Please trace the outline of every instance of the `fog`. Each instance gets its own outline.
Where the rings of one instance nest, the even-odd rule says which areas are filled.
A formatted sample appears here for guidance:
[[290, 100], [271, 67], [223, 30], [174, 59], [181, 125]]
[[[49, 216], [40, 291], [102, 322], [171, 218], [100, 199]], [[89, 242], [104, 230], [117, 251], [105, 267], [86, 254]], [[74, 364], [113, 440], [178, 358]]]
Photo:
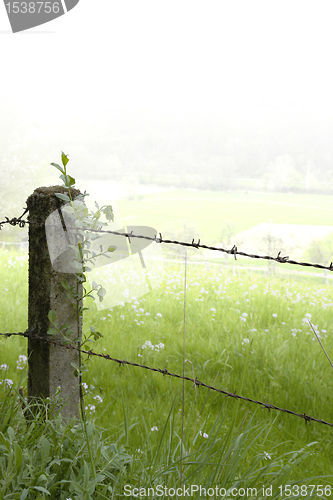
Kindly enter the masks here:
[[331, 55], [332, 39], [330, 2], [281, 1], [277, 3], [257, 0], [232, 2], [165, 1], [87, 2], [82, 1], [71, 12], [47, 24], [15, 35], [10, 32], [4, 6], [0, 6], [0, 36], [2, 67], [0, 83], [0, 132], [1, 154], [0, 207], [2, 215], [18, 215], [27, 197], [37, 185], [58, 183], [58, 175], [49, 163], [60, 161], [61, 150], [70, 156], [69, 171], [82, 185], [98, 194], [102, 185], [107, 186], [111, 204], [118, 197], [132, 199], [149, 191], [159, 193], [166, 189], [202, 189], [226, 192], [333, 194], [333, 119]]

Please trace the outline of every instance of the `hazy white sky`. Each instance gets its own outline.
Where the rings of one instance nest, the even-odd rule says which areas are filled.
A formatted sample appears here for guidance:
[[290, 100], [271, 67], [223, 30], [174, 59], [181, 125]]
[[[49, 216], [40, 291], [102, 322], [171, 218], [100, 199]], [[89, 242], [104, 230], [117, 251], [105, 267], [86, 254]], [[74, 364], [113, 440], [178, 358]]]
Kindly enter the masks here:
[[[214, 127], [210, 114], [216, 115], [219, 120], [234, 114], [236, 126], [243, 126], [251, 141], [253, 124], [263, 115], [263, 128], [273, 125], [276, 114], [282, 113], [282, 146], [277, 145], [272, 157], [286, 154], [284, 149], [285, 139], [303, 121], [311, 124], [312, 129], [300, 134], [300, 144], [307, 144], [307, 137], [318, 135], [322, 141], [312, 141], [318, 149], [325, 149], [330, 164], [332, 143], [330, 131], [333, 111], [332, 30], [333, 6], [332, 1], [275, 0], [80, 0], [79, 4], [67, 14], [49, 23], [28, 31], [12, 34], [4, 5], [0, 1], [0, 40], [1, 62], [0, 89], [0, 130], [12, 130], [21, 118], [8, 121], [8, 113], [14, 104], [25, 116], [25, 139], [32, 140], [27, 151], [38, 152], [46, 142], [48, 149], [45, 171], [50, 170], [49, 161], [58, 161], [61, 149], [71, 155], [71, 172], [79, 177], [81, 161], [90, 167], [89, 174], [96, 172], [100, 132], [105, 130], [112, 135], [119, 131], [121, 111], [125, 110], [124, 126], [131, 127], [131, 120], [141, 123], [141, 117], [152, 112], [155, 118], [151, 125], [156, 128], [170, 117], [170, 128], [180, 135], [179, 150], [186, 143], [187, 123], [183, 118], [188, 115], [206, 131]], [[135, 142], [131, 154], [140, 158], [134, 165], [149, 165], [150, 157], [145, 156], [147, 131], [142, 141]], [[18, 183], [21, 190], [16, 196], [22, 199], [32, 191], [22, 176]], [[103, 140], [103, 158], [116, 153], [107, 135]], [[134, 141], [122, 129], [119, 141], [128, 141], [123, 148], [130, 150]], [[160, 151], [162, 170], [168, 169], [168, 151]], [[87, 144], [87, 137], [94, 146], [94, 152], [84, 150], [81, 157], [79, 149]], [[174, 164], [186, 165], [187, 158], [175, 155]], [[275, 139], [273, 130], [267, 136], [267, 151]], [[33, 158], [24, 158], [24, 164], [33, 165]], [[2, 103], [7, 103], [7, 112], [1, 115]], [[232, 122], [224, 119], [225, 129]], [[121, 157], [124, 171], [128, 166]], [[97, 128], [101, 116], [104, 124]], [[285, 130], [284, 123], [293, 124]], [[311, 154], [305, 151], [304, 156], [311, 158]], [[242, 149], [241, 141], [235, 147]], [[137, 125], [134, 134], [141, 130]]]
[[65, 114], [92, 123], [102, 110], [123, 109], [150, 109], [163, 112], [211, 111], [217, 114], [231, 112], [247, 115], [283, 109], [293, 113], [300, 109], [330, 114], [333, 107], [333, 74], [331, 60], [333, 41], [332, 19], [333, 9], [331, 2], [241, 0], [232, 2], [223, 0], [215, 1], [80, 0], [79, 4], [67, 14], [49, 23], [25, 32], [11, 34], [4, 4], [0, 5], [0, 45], [2, 64], [0, 86], [2, 99], [12, 99], [42, 125], [54, 120], [61, 121]]

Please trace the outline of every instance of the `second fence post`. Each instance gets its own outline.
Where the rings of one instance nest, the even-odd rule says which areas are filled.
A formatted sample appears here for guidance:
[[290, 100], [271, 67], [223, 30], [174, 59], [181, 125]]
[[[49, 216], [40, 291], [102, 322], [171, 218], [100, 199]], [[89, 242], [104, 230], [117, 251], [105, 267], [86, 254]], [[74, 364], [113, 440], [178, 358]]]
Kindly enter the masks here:
[[[47, 331], [50, 326], [48, 314], [51, 309], [56, 311], [56, 320], [59, 326], [68, 323], [75, 333], [75, 337], [81, 337], [82, 327], [82, 321], [72, 303], [67, 297], [67, 292], [61, 284], [62, 281], [67, 281], [70, 286], [77, 287], [77, 280], [74, 274], [58, 272], [52, 266], [48, 248], [44, 223], [49, 215], [58, 210], [65, 202], [56, 197], [55, 193], [68, 193], [67, 189], [61, 186], [38, 187], [27, 200], [27, 207], [29, 211], [29, 227], [29, 301], [28, 324], [29, 330], [36, 326], [36, 332], [39, 336], [48, 337]], [[62, 416], [66, 418], [79, 417], [80, 411], [80, 377], [75, 377], [72, 363], [80, 365], [80, 353], [57, 345], [28, 338], [28, 400], [32, 403], [38, 399], [48, 397], [53, 398], [56, 392], [60, 387], [62, 399], [68, 402], [61, 411]], [[78, 195], [79, 191], [75, 189], [71, 189], [72, 198]], [[63, 341], [62, 336], [52, 336], [52, 340]], [[79, 285], [78, 291], [82, 298], [82, 285]]]

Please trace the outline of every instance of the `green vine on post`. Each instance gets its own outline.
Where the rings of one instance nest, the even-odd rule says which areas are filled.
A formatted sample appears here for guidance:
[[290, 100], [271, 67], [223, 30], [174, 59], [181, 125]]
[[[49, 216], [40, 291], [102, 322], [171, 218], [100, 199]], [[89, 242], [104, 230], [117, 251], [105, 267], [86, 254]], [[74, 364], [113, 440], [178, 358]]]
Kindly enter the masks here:
[[[91, 287], [86, 287], [87, 282], [86, 273], [92, 270], [88, 264], [94, 265], [96, 258], [102, 256], [110, 258], [109, 253], [114, 252], [117, 247], [109, 246], [105, 251], [101, 244], [98, 253], [91, 249], [91, 242], [100, 238], [99, 234], [88, 230], [98, 230], [108, 225], [109, 221], [115, 221], [112, 206], [106, 205], [100, 207], [95, 201], [96, 211], [90, 211], [83, 202], [88, 193], [80, 194], [73, 199], [70, 188], [75, 187], [75, 179], [67, 173], [67, 165], [69, 161], [67, 154], [61, 153], [62, 166], [55, 163], [50, 164], [61, 172], [60, 178], [63, 182], [64, 187], [68, 189], [68, 194], [55, 193], [56, 197], [66, 202], [62, 210], [72, 222], [77, 231], [77, 245], [69, 245], [74, 257], [71, 262], [76, 278], [76, 286], [70, 285], [66, 279], [60, 283], [67, 292], [67, 297], [76, 309], [78, 330], [83, 316], [83, 312], [89, 308], [83, 306], [83, 299], [89, 297], [95, 300], [94, 292], [101, 303], [106, 293], [104, 288], [93, 281]], [[47, 333], [51, 335], [62, 335], [64, 344], [76, 343], [80, 348], [88, 342], [99, 339], [103, 335], [91, 325], [88, 335], [81, 339], [78, 331], [76, 337], [69, 324], [58, 325], [56, 314], [55, 310], [49, 310], [48, 317], [51, 325]], [[80, 352], [79, 366], [72, 362], [74, 373], [80, 380], [80, 390], [81, 412], [86, 436], [88, 451], [95, 480], [97, 476], [89, 443], [82, 391], [82, 373], [89, 370], [82, 361]], [[82, 285], [83, 291], [82, 295], [78, 294], [80, 285]], [[106, 220], [102, 221], [102, 214]]]
[[[64, 187], [68, 188], [68, 194], [58, 193], [54, 193], [58, 198], [68, 203], [61, 210], [73, 221], [73, 225], [77, 228], [77, 245], [68, 245], [73, 252], [74, 258], [71, 264], [76, 273], [77, 283], [76, 287], [70, 286], [67, 280], [61, 282], [62, 286], [67, 290], [67, 298], [72, 301], [77, 311], [78, 319], [82, 317], [84, 310], [89, 309], [83, 306], [83, 299], [87, 297], [95, 299], [94, 293], [97, 294], [98, 299], [101, 303], [106, 293], [105, 289], [94, 281], [92, 283], [92, 288], [88, 289], [84, 285], [87, 281], [85, 273], [91, 271], [91, 267], [87, 264], [94, 265], [97, 257], [103, 256], [109, 258], [109, 253], [114, 252], [116, 248], [110, 245], [105, 251], [101, 245], [98, 253], [91, 249], [91, 242], [101, 237], [96, 233], [89, 233], [89, 230], [97, 230], [108, 225], [109, 221], [114, 221], [114, 216], [112, 206], [106, 205], [100, 207], [96, 201], [95, 204], [97, 211], [89, 211], [83, 200], [88, 193], [80, 194], [73, 199], [70, 188], [75, 186], [75, 179], [67, 173], [67, 165], [69, 161], [68, 157], [62, 152], [61, 158], [63, 167], [53, 162], [51, 165], [58, 169], [61, 173], [60, 178], [63, 182]], [[49, 320], [52, 325], [48, 330], [49, 335], [59, 334], [63, 336], [65, 344], [73, 342], [73, 337], [74, 332], [70, 329], [70, 325], [66, 324], [59, 326], [56, 320], [56, 312], [51, 310], [48, 316]], [[96, 331], [93, 326], [90, 326], [90, 334], [82, 340], [77, 336], [74, 340], [82, 346], [93, 339], [97, 340], [103, 335]], [[83, 284], [83, 291], [82, 300], [79, 296], [78, 291], [79, 284]], [[106, 221], [101, 220], [102, 214], [105, 216]], [[83, 367], [78, 371], [82, 371]], [[77, 371], [79, 367], [75, 367]]]

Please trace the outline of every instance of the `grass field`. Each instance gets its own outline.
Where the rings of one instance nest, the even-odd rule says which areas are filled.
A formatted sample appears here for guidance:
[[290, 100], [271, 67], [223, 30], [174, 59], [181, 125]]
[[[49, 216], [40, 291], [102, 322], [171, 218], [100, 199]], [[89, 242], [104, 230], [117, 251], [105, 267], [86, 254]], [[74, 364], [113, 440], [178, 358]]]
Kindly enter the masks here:
[[[326, 265], [332, 260], [333, 248], [332, 236], [330, 235], [321, 240], [312, 231], [312, 226], [332, 226], [333, 199], [329, 196], [284, 193], [253, 193], [177, 190], [141, 196], [141, 200], [116, 200], [119, 212], [126, 224], [152, 226], [166, 238], [189, 242], [200, 239], [202, 244], [213, 245], [223, 243], [224, 248], [230, 248], [236, 243], [239, 250], [249, 253], [269, 254], [275, 256], [282, 249], [282, 255], [289, 255], [291, 259], [315, 262]], [[281, 243], [280, 239], [274, 235], [274, 231], [261, 236], [259, 242], [244, 239], [240, 234], [262, 223], [269, 223], [286, 225], [285, 242]], [[224, 254], [193, 249], [189, 251], [189, 257], [194, 261], [211, 259], [220, 261]], [[293, 224], [295, 228], [303, 225], [306, 236], [305, 242], [297, 238], [291, 241], [288, 234], [293, 232]], [[163, 255], [168, 258], [170, 253], [176, 254], [183, 259], [183, 248], [174, 246], [162, 246]], [[267, 265], [259, 261], [239, 258], [238, 265], [260, 267]], [[318, 242], [317, 246], [324, 248], [324, 252], [316, 251], [311, 253], [309, 244], [312, 240]], [[317, 272], [308, 268], [302, 270], [311, 273]], [[295, 270], [288, 266], [289, 271]], [[174, 254], [171, 258], [178, 258]]]
[[[333, 355], [331, 287], [317, 281], [292, 281], [276, 277], [252, 276], [238, 268], [234, 276], [226, 266], [213, 273], [188, 263], [187, 272], [186, 311], [186, 375], [231, 392], [328, 421], [333, 423], [333, 406], [331, 400], [333, 385], [332, 369], [307, 323], [308, 318], [315, 325], [328, 353]], [[107, 429], [107, 433], [120, 443], [141, 463], [149, 463], [163, 433], [163, 427], [171, 410], [173, 431], [179, 439], [181, 428], [182, 402], [182, 380], [96, 358], [88, 362], [89, 372], [84, 378], [86, 412], [97, 424]], [[275, 411], [269, 412], [251, 403], [239, 402], [203, 388], [194, 389], [188, 381], [185, 386], [185, 436], [189, 447], [202, 443], [212, 435], [220, 410], [224, 420], [219, 432], [223, 435], [231, 428], [249, 425], [255, 435], [255, 425], [271, 425], [266, 437], [260, 436], [247, 451], [240, 473], [250, 468], [250, 460], [260, 454], [262, 466], [274, 460], [282, 464], [284, 454], [304, 448], [311, 443], [312, 454], [293, 473], [292, 479], [296, 481], [312, 476], [328, 475], [314, 484], [332, 484], [333, 444], [331, 427], [315, 423], [306, 425], [302, 419]], [[184, 266], [167, 268], [166, 278], [155, 292], [112, 308], [99, 311], [93, 309], [84, 315], [84, 332], [91, 324], [105, 336], [93, 346], [97, 351], [114, 357], [168, 370], [174, 373], [182, 373], [184, 294]], [[27, 326], [27, 258], [21, 254], [1, 252], [0, 264], [3, 290], [0, 311], [1, 332], [24, 331]], [[7, 365], [9, 370], [3, 370], [3, 376], [17, 383], [22, 373], [18, 355], [26, 355], [27, 347], [25, 338], [1, 339], [0, 365]]]
[[[321, 271], [277, 264], [269, 269], [264, 261], [229, 257], [218, 264], [196, 265], [196, 249], [188, 252], [187, 275], [185, 338], [186, 375], [219, 388], [333, 423], [332, 388], [333, 372], [308, 323], [309, 318], [315, 326], [329, 355], [333, 358], [331, 280]], [[333, 451], [332, 427], [317, 423], [305, 424], [303, 419], [274, 410], [268, 411], [250, 402], [238, 401], [186, 382], [184, 414], [184, 455], [193, 457], [186, 470], [188, 482], [210, 484], [215, 481], [230, 485], [275, 485], [276, 493], [279, 486], [297, 481], [304, 485], [309, 477], [326, 476], [312, 480], [311, 484], [333, 486]], [[89, 370], [83, 377], [86, 410], [89, 420], [105, 430], [104, 434], [133, 457], [133, 467], [122, 469], [117, 481], [120, 489], [128, 482], [142, 486], [164, 483], [179, 485], [179, 458], [182, 427], [182, 381], [137, 367], [121, 366], [113, 362], [92, 357], [87, 363]], [[323, 196], [191, 192], [186, 190], [149, 195], [135, 201], [119, 200], [118, 207], [127, 224], [153, 226], [167, 238], [171, 236], [187, 241], [199, 237], [207, 244], [218, 242], [227, 222], [237, 233], [265, 221], [288, 224], [331, 225], [333, 199]], [[84, 317], [84, 334], [92, 324], [104, 337], [92, 346], [96, 351], [118, 358], [181, 374], [183, 365], [184, 299], [184, 265], [168, 260], [164, 279], [152, 294], [135, 297], [130, 293], [129, 300], [111, 308], [98, 311], [93, 302]], [[0, 332], [24, 331], [27, 327], [28, 287], [27, 257], [24, 253], [0, 251], [2, 298], [0, 305]], [[27, 353], [27, 341], [19, 336], [0, 340], [0, 375], [18, 385], [23, 372], [22, 384], [26, 392], [26, 374], [24, 357]], [[224, 457], [222, 469], [210, 464], [220, 451]], [[9, 383], [3, 382], [0, 387], [0, 407], [2, 392]], [[303, 491], [297, 498], [312, 498]], [[179, 261], [185, 257], [178, 251]], [[149, 272], [155, 272], [152, 264]]]
[[[163, 236], [183, 229], [184, 222], [190, 227], [194, 227], [200, 237], [209, 243], [219, 241], [221, 232], [227, 223], [233, 226], [235, 233], [241, 232], [263, 222], [269, 222], [287, 224], [332, 225], [333, 207], [333, 198], [329, 196], [299, 194], [263, 193], [247, 193], [178, 190], [156, 194], [146, 195], [140, 200], [116, 200], [121, 216], [132, 217], [128, 222], [132, 224], [141, 224], [150, 225], [162, 232]], [[112, 204], [112, 199], [107, 201]]]

